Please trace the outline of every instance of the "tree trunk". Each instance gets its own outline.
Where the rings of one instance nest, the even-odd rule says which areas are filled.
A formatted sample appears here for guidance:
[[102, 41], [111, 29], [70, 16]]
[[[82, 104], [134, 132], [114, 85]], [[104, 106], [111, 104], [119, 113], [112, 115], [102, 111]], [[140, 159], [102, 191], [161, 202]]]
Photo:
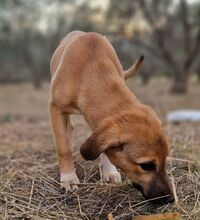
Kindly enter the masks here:
[[170, 93], [177, 94], [183, 94], [187, 93], [188, 85], [188, 75], [187, 73], [183, 73], [181, 74], [177, 74], [174, 79], [172, 83], [170, 91], [172, 92]]
[[149, 82], [151, 77], [149, 76], [151, 75], [144, 74], [142, 75], [141, 76], [142, 83], [144, 86], [147, 85]]
[[41, 89], [42, 83], [42, 76], [40, 71], [39, 73], [39, 69], [34, 66], [34, 65], [33, 63], [31, 67], [32, 81], [33, 85], [35, 89], [39, 89], [37, 90]]
[[35, 77], [33, 81], [33, 84], [34, 88], [38, 90], [41, 89], [41, 85], [42, 85], [41, 81], [39, 77]]

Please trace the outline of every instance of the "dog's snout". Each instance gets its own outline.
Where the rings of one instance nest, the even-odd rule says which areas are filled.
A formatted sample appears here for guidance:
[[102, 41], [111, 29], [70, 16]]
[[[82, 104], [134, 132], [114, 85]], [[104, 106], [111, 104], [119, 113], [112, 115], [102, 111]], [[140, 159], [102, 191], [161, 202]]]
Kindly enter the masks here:
[[157, 202], [165, 204], [172, 203], [176, 200], [175, 199], [173, 193], [169, 192], [171, 193], [167, 195], [165, 194], [166, 195], [162, 194], [164, 195], [159, 199], [156, 201], [155, 199], [155, 203], [159, 203]]
[[165, 196], [162, 197], [164, 198], [160, 197], [162, 198], [158, 197], [154, 198], [150, 201], [153, 203], [158, 204], [167, 204], [175, 202], [174, 201], [174, 197], [172, 196], [167, 195]]
[[173, 203], [175, 200], [173, 193], [169, 194], [161, 193], [163, 194], [159, 194], [148, 196], [146, 196], [147, 199], [151, 199], [151, 202], [159, 204], [158, 203], [166, 204], [171, 203]]
[[174, 197], [174, 193], [173, 193], [171, 185], [167, 176], [168, 175], [164, 175], [159, 178], [155, 178], [154, 181], [152, 181], [145, 195], [146, 198], [151, 200], [153, 203], [165, 203], [163, 204], [173, 203], [175, 199]]
[[144, 190], [142, 186], [138, 184], [134, 183], [132, 183], [133, 187], [140, 191], [144, 197], [154, 203], [162, 203], [164, 204], [173, 203], [175, 200], [173, 192], [172, 193], [171, 188], [168, 188], [168, 190], [162, 191], [161, 191], [157, 188], [155, 187], [153, 191], [152, 189], [147, 193], [148, 194], [144, 193]]

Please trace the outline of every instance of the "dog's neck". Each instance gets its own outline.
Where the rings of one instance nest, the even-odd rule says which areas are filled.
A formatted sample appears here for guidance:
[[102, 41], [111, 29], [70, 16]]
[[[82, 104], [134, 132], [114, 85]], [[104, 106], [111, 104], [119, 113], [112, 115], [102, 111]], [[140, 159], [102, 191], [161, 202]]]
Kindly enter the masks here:
[[82, 109], [81, 113], [84, 115], [84, 116], [87, 122], [93, 130], [105, 119], [111, 116], [116, 115], [114, 116], [120, 115], [123, 113], [121, 112], [134, 111], [132, 110], [141, 104], [130, 90], [122, 79], [112, 82], [110, 86], [105, 86], [104, 89], [101, 89], [101, 92], [96, 94], [95, 93], [93, 97], [89, 97], [91, 98], [91, 102], [88, 102], [86, 107]]

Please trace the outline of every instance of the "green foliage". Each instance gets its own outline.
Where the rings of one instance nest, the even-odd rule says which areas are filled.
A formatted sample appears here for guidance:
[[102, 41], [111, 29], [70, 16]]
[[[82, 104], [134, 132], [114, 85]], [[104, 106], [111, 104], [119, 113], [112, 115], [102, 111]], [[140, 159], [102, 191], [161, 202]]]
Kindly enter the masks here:
[[0, 116], [0, 124], [3, 123], [10, 123], [12, 120], [12, 114], [8, 112], [4, 114], [5, 115]]

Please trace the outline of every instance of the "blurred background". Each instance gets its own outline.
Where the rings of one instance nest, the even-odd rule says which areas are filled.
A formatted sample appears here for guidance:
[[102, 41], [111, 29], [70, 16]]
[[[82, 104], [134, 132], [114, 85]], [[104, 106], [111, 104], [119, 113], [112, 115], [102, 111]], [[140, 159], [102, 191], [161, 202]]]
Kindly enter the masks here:
[[36, 89], [40, 89], [44, 82], [50, 80], [49, 62], [53, 52], [60, 41], [66, 34], [73, 30], [94, 31], [98, 32], [104, 35], [109, 39], [116, 50], [122, 64], [124, 68], [128, 68], [140, 54], [145, 54], [145, 63], [139, 76], [142, 85], [148, 84], [152, 78], [159, 77], [169, 79], [170, 83], [169, 92], [176, 93], [187, 93], [190, 80], [200, 82], [200, 0], [142, 0], [138, 1], [130, 0], [121, 1], [111, 0], [43, 0], [38, 1], [30, 0], [0, 0], [0, 84], [31, 82]]

